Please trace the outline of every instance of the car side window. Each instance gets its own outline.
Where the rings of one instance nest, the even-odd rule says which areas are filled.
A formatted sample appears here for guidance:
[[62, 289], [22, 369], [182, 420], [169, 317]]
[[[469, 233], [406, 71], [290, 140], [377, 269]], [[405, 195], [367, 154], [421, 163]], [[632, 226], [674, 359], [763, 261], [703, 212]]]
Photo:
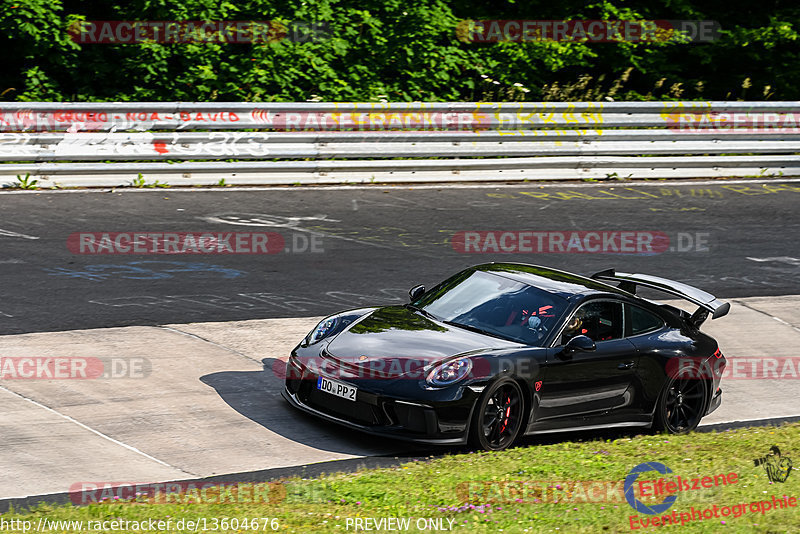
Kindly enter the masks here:
[[627, 305], [626, 313], [628, 318], [628, 335], [632, 336], [641, 334], [656, 330], [664, 325], [664, 321], [656, 315], [644, 309], [634, 305]]
[[585, 335], [597, 342], [623, 338], [622, 303], [607, 301], [594, 301], [582, 305], [569, 320], [562, 334], [561, 344], [565, 344], [570, 339], [578, 335]]

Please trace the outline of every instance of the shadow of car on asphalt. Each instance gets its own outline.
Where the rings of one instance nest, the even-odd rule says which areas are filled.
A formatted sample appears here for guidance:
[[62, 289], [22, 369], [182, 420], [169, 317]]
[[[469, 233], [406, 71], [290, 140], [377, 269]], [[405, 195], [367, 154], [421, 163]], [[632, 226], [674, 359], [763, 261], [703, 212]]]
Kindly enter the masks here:
[[[292, 407], [280, 396], [284, 386], [284, 361], [276, 358], [263, 358], [260, 371], [223, 371], [206, 375], [200, 378], [203, 383], [215, 389], [222, 400], [237, 412], [265, 428], [294, 442], [323, 451], [359, 456], [405, 456], [417, 458], [421, 456], [437, 456], [467, 452], [473, 450], [468, 446], [428, 446], [374, 436], [349, 429], [315, 417]], [[525, 447], [550, 444], [568, 441], [583, 441], [613, 439], [631, 437], [649, 430], [611, 429], [585, 431], [550, 433], [519, 438], [514, 447]]]
[[[417, 457], [431, 451], [431, 447], [419, 446], [411, 443], [368, 435], [315, 417], [291, 406], [280, 396], [284, 386], [284, 361], [274, 358], [263, 358], [261, 371], [221, 371], [203, 376], [199, 379], [205, 384], [215, 389], [222, 400], [237, 412], [271, 431], [288, 439], [306, 446], [325, 451], [360, 456], [405, 455]], [[434, 454], [441, 451], [434, 448]]]

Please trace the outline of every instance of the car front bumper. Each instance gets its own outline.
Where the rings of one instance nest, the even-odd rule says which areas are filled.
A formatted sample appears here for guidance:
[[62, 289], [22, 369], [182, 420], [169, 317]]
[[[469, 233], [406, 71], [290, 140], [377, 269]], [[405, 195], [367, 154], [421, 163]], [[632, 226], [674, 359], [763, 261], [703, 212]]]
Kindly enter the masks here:
[[[448, 437], [442, 436], [435, 431], [436, 423], [435, 414], [432, 410], [421, 407], [424, 415], [418, 421], [425, 426], [425, 432], [410, 431], [399, 425], [370, 425], [358, 423], [322, 410], [317, 407], [304, 403], [294, 394], [286, 388], [282, 392], [282, 396], [293, 406], [305, 412], [325, 420], [353, 429], [373, 435], [425, 444], [446, 445], [458, 445], [463, 444], [467, 441], [465, 432], [458, 436]], [[413, 424], [414, 428], [420, 424]]]
[[[332, 376], [317, 369], [310, 370], [293, 354], [287, 365], [295, 367], [287, 373], [287, 380], [282, 395], [292, 406], [322, 419], [366, 433], [425, 444], [457, 445], [466, 443], [472, 410], [479, 394], [465, 387], [446, 390], [426, 391], [419, 386], [416, 380], [399, 379], [391, 380], [345, 380], [340, 376]], [[355, 402], [344, 399], [316, 389], [319, 375], [346, 383], [358, 388]]]

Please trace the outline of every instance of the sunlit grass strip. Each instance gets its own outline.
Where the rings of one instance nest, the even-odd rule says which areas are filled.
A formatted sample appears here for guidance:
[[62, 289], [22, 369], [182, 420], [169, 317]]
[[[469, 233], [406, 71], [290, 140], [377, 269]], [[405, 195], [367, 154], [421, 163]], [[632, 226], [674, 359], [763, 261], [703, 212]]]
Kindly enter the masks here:
[[[632, 532], [628, 518], [636, 513], [626, 502], [536, 502], [495, 494], [483, 499], [463, 493], [466, 482], [537, 481], [622, 481], [636, 464], [652, 461], [663, 463], [683, 478], [712, 476], [719, 473], [737, 472], [738, 483], [679, 494], [677, 502], [667, 513], [763, 500], [776, 496], [800, 497], [800, 476], [792, 472], [784, 483], [770, 483], [763, 467], [754, 465], [754, 460], [769, 453], [770, 446], [778, 445], [785, 456], [800, 458], [800, 422], [776, 427], [740, 429], [716, 433], [695, 433], [685, 436], [647, 435], [609, 440], [597, 439], [525, 446], [499, 453], [475, 453], [455, 454], [393, 468], [377, 469], [305, 479], [285, 479], [286, 499], [274, 505], [246, 503], [226, 504], [202, 504], [188, 498], [167, 504], [111, 501], [82, 507], [41, 505], [30, 511], [1, 515], [0, 520], [22, 519], [37, 524], [39, 519], [96, 521], [117, 518], [130, 521], [172, 519], [172, 532], [180, 519], [196, 521], [204, 518], [208, 526], [212, 518], [239, 518], [238, 529], [228, 520], [228, 531], [252, 531], [242, 527], [244, 518], [266, 518], [282, 532], [314, 532], [347, 531], [347, 518], [411, 517], [410, 531], [417, 531], [416, 519], [442, 519], [444, 527], [475, 532]], [[800, 531], [800, 510], [795, 508], [692, 522], [682, 527], [655, 527], [682, 532]], [[97, 530], [69, 528], [69, 532], [93, 532]]]

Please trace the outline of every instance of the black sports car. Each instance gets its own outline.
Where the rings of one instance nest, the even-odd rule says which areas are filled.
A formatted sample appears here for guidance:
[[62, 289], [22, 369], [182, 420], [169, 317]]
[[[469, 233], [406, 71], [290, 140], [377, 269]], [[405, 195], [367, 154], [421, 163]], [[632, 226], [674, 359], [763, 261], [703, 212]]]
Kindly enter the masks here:
[[[587, 277], [538, 266], [507, 263], [491, 263], [468, 268], [427, 291], [420, 285], [410, 291], [410, 304], [346, 311], [323, 319], [291, 353], [283, 396], [294, 406], [319, 417], [369, 433], [426, 443], [459, 444], [468, 442], [483, 449], [500, 450], [512, 444], [519, 435], [601, 427], [654, 427], [674, 433], [687, 433], [721, 404], [720, 378], [726, 363], [715, 340], [698, 329], [706, 318], [724, 316], [731, 306], [694, 287], [654, 276], [603, 271]], [[685, 299], [699, 308], [693, 313], [636, 296], [637, 285]], [[619, 282], [618, 288], [604, 282]]]

